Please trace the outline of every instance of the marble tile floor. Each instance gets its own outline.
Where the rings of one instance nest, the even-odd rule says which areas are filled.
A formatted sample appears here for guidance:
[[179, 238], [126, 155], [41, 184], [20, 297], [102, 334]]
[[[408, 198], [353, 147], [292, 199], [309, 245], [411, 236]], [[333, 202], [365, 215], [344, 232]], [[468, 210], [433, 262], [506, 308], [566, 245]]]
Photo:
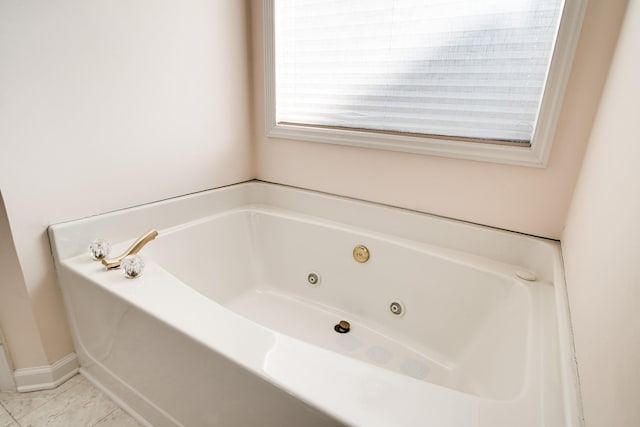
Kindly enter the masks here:
[[25, 393], [14, 393], [0, 392], [0, 427], [139, 427], [139, 424], [105, 395], [82, 376], [79, 373], [55, 389]]

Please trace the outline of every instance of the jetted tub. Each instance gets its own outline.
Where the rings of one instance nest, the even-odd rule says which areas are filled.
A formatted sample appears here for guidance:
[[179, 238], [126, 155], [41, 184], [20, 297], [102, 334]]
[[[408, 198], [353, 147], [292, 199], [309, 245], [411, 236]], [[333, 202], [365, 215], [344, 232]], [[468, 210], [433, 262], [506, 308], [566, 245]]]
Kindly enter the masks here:
[[[365, 202], [259, 182], [250, 182], [53, 226], [49, 230], [58, 275], [83, 373], [147, 426], [399, 426], [476, 427], [578, 426], [582, 423], [559, 244], [555, 242]], [[141, 278], [127, 280], [121, 271], [107, 271], [88, 255], [87, 245], [98, 236], [111, 241], [116, 255], [148, 228], [156, 228], [160, 235], [140, 252], [147, 265]], [[367, 246], [370, 257], [364, 264], [355, 260], [352, 251], [359, 245]], [[340, 334], [333, 327], [344, 319], [351, 324], [349, 332]]]

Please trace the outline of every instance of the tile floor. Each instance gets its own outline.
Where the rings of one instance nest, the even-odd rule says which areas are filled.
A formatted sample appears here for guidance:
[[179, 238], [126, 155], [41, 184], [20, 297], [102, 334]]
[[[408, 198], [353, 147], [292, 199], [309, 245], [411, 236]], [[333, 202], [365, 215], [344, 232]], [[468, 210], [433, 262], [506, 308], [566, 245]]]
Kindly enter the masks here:
[[0, 392], [0, 427], [124, 427], [136, 427], [140, 425], [99, 390], [86, 380], [82, 375], [78, 374], [55, 389], [26, 393], [14, 393]]

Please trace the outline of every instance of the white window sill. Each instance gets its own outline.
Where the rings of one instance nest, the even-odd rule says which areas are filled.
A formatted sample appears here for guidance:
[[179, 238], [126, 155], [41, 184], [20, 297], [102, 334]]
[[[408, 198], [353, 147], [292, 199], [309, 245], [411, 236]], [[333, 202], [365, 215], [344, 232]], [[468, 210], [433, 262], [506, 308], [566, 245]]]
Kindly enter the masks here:
[[530, 146], [517, 146], [471, 142], [403, 135], [387, 134], [353, 130], [318, 128], [301, 126], [277, 124], [267, 129], [267, 136], [271, 137], [349, 146], [419, 154], [507, 164], [542, 168], [545, 167], [547, 154]]

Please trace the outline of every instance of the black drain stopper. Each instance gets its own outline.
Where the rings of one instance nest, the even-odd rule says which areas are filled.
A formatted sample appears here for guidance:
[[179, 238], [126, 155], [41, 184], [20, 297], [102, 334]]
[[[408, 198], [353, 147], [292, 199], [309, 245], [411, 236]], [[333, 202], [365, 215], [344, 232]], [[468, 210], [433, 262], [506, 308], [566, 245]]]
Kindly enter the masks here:
[[350, 324], [348, 321], [342, 320], [339, 323], [334, 326], [334, 330], [339, 333], [343, 333], [341, 334], [348, 333], [350, 330]]

